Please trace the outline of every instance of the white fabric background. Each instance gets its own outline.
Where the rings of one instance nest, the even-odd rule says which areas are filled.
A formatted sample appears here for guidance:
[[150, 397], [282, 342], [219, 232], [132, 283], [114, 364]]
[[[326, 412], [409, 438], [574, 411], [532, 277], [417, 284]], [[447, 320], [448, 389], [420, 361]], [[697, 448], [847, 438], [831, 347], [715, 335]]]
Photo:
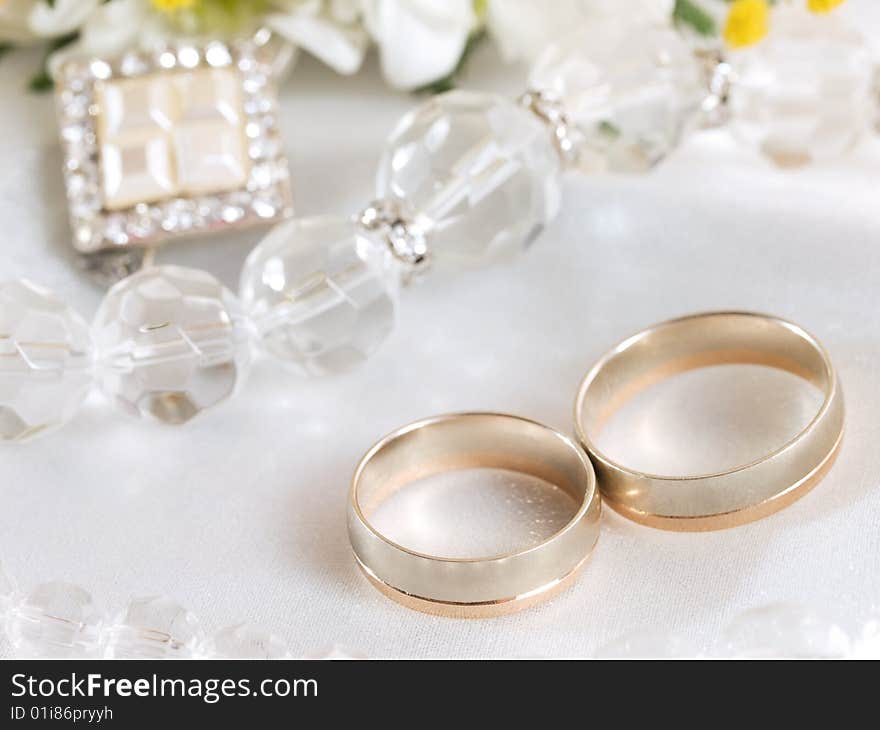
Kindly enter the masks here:
[[[584, 656], [618, 637], [640, 632], [683, 633], [703, 650], [712, 646], [731, 617], [750, 607], [784, 600], [810, 606], [854, 631], [879, 609], [880, 434], [880, 186], [880, 141], [867, 141], [846, 159], [797, 171], [780, 172], [720, 131], [696, 135], [668, 162], [645, 177], [569, 178], [562, 214], [530, 252], [511, 265], [451, 277], [437, 276], [405, 292], [400, 327], [379, 354], [356, 374], [319, 381], [293, 380], [268, 362], [259, 364], [239, 398], [179, 429], [128, 420], [95, 395], [73, 425], [41, 441], [0, 451], [0, 557], [25, 589], [52, 578], [78, 582], [109, 609], [119, 609], [133, 595], [168, 593], [199, 615], [208, 630], [248, 620], [282, 636], [298, 656], [337, 644], [373, 657]], [[359, 574], [349, 553], [343, 513], [350, 475], [363, 450], [384, 433], [418, 417], [454, 410], [493, 409], [527, 415], [569, 432], [574, 388], [590, 363], [624, 335], [667, 317], [718, 307], [768, 311], [800, 322], [824, 340], [839, 368], [848, 403], [847, 436], [837, 465], [815, 491], [784, 512], [752, 525], [718, 533], [676, 534], [642, 528], [606, 511], [599, 546], [576, 587], [542, 608], [492, 621], [460, 622], [412, 613], [381, 597]], [[16, 52], [0, 62], [0, 161], [1, 277], [27, 276], [52, 287], [90, 317], [102, 293], [72, 267], [51, 98], [20, 92], [37, 55]], [[282, 90], [283, 123], [299, 214], [352, 213], [371, 198], [374, 164], [387, 131], [415, 99], [386, 90], [373, 66], [357, 78], [344, 78], [305, 60]], [[209, 268], [234, 286], [241, 259], [260, 234], [252, 231], [217, 241], [174, 246], [162, 258]], [[501, 67], [487, 50], [476, 58], [463, 85], [512, 93], [520, 87], [521, 70]]]

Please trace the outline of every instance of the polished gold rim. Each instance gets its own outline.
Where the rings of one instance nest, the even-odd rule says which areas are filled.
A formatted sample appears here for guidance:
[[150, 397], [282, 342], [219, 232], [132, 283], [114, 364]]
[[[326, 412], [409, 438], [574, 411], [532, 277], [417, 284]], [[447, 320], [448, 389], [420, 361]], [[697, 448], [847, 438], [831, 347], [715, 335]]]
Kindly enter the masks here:
[[358, 565], [365, 576], [375, 588], [388, 598], [414, 611], [449, 618], [460, 618], [465, 619], [498, 617], [518, 612], [548, 601], [567, 590], [575, 581], [581, 569], [590, 557], [591, 552], [567, 575], [544, 586], [539, 587], [529, 594], [479, 603], [457, 603], [425, 598], [408, 594], [383, 582], [374, 574], [355, 556]]
[[[581, 382], [575, 404], [575, 422], [578, 439], [592, 459], [603, 499], [617, 512], [639, 523], [662, 529], [696, 531], [721, 529], [744, 524], [776, 512], [807, 493], [824, 476], [834, 461], [842, 441], [844, 412], [842, 390], [829, 356], [818, 341], [799, 326], [778, 318], [746, 312], [715, 312], [662, 322], [623, 341], [598, 361]], [[657, 381], [681, 372], [714, 364], [762, 364], [783, 369], [809, 381], [823, 392], [823, 402], [813, 420], [789, 442], [748, 464], [711, 474], [680, 476], [650, 474], [631, 469], [600, 452], [594, 440], [609, 417], [629, 399]]]
[[[478, 618], [502, 615], [527, 608], [554, 596], [570, 585], [590, 554], [598, 538], [601, 505], [594, 472], [586, 455], [572, 440], [547, 427], [526, 419], [498, 413], [466, 413], [441, 416], [410, 424], [384, 438], [367, 452], [355, 472], [349, 501], [348, 516], [349, 536], [358, 564], [371, 583], [385, 595], [413, 610], [455, 618]], [[536, 476], [560, 487], [580, 505], [569, 523], [543, 542], [523, 550], [481, 558], [449, 558], [418, 553], [396, 543], [375, 529], [368, 516], [393, 492], [418, 479], [449, 470], [480, 467], [505, 468]]]

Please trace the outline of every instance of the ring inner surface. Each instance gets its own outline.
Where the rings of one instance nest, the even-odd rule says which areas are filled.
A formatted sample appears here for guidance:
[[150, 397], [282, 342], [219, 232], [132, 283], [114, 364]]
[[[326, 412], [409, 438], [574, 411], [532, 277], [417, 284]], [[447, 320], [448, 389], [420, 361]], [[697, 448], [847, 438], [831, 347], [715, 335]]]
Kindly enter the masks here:
[[786, 371], [807, 381], [825, 394], [829, 393], [831, 375], [821, 349], [803, 331], [780, 321], [747, 314], [718, 314], [673, 321], [635, 336], [621, 345], [613, 354], [604, 360], [580, 393], [577, 415], [581, 431], [594, 451], [596, 437], [612, 415], [637, 395], [658, 382], [684, 372], [716, 365], [762, 365]]
[[488, 468], [510, 470], [531, 476], [559, 487], [579, 506], [583, 503], [589, 485], [582, 460], [570, 444], [546, 427], [523, 420], [490, 414], [470, 414], [436, 420], [405, 432], [382, 444], [362, 467], [357, 477], [356, 499], [362, 514], [367, 521], [387, 498], [406, 485], [431, 476], [455, 470]]
[[[815, 484], [833, 458], [841, 439], [844, 411], [843, 402], [832, 367], [819, 343], [797, 326], [773, 318], [747, 313], [711, 313], [667, 322], [648, 329], [621, 343], [592, 369], [583, 382], [576, 401], [576, 424], [580, 439], [592, 457], [599, 486], [607, 503], [638, 521], [673, 529], [715, 529], [744, 523], [781, 508]], [[676, 476], [640, 472], [613, 461], [595, 447], [595, 436], [614, 412], [648, 386], [681, 372], [722, 364], [763, 365], [783, 370], [803, 378], [822, 392], [824, 401], [808, 424], [791, 439], [753, 461], [710, 473]]]

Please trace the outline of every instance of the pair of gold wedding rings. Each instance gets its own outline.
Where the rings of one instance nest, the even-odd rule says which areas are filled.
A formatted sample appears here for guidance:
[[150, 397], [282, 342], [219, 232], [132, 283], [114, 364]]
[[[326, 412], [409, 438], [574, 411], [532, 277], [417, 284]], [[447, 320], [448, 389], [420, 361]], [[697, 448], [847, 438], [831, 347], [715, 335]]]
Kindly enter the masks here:
[[[492, 413], [466, 413], [441, 416], [410, 424], [385, 437], [368, 451], [355, 471], [348, 508], [348, 529], [357, 562], [371, 582], [383, 593], [407, 607], [428, 613], [457, 617], [486, 617], [517, 611], [551, 597], [571, 583], [598, 540], [601, 501], [634, 521], [663, 529], [698, 531], [733, 527], [768, 515], [795, 501], [819, 481], [831, 465], [841, 443], [844, 419], [843, 394], [830, 358], [820, 343], [798, 325], [778, 318], [746, 312], [715, 312], [685, 317], [655, 325], [619, 343], [593, 366], [581, 383], [575, 402], [575, 428], [579, 444], [547, 426], [519, 417]], [[818, 413], [794, 438], [762, 458], [735, 468], [700, 476], [667, 476], [638, 472], [612, 460], [596, 447], [596, 435], [611, 415], [641, 390], [674, 374], [718, 364], [759, 364], [781, 369], [805, 379], [824, 394]], [[581, 505], [567, 524], [543, 542], [525, 549], [491, 557], [467, 559], [432, 556], [405, 548], [379, 532], [369, 520], [379, 504], [395, 491], [416, 480], [450, 470], [488, 467], [512, 470], [543, 479], [561, 488]]]

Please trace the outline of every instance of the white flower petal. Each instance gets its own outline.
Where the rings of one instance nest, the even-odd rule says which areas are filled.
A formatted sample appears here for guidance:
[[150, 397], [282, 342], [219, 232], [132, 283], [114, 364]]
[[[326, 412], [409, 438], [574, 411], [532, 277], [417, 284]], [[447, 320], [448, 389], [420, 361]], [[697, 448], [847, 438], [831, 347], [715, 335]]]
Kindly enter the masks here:
[[14, 2], [8, 0], [4, 2], [0, 1], [0, 41], [5, 42], [23, 43], [34, 39], [34, 34], [29, 25], [30, 14], [36, 4], [36, 0], [21, 0]]
[[534, 0], [489, 0], [487, 16], [488, 32], [498, 46], [503, 59], [507, 61], [532, 61], [554, 40], [569, 33], [572, 29], [583, 23], [586, 17], [585, 4], [582, 0], [555, 0], [551, 3]]
[[502, 57], [507, 61], [533, 61], [555, 40], [570, 33], [572, 29], [587, 23], [601, 23], [610, 19], [617, 20], [624, 18], [629, 22], [644, 21], [662, 23], [670, 23], [675, 0], [627, 0], [625, 9], [621, 8], [621, 0], [530, 0], [488, 0], [487, 17], [486, 22], [489, 33], [498, 46]]
[[112, 2], [101, 5], [91, 14], [81, 29], [80, 38], [75, 42], [53, 53], [48, 62], [49, 73], [54, 77], [62, 64], [68, 59], [80, 56], [114, 56], [151, 38], [157, 33], [159, 20], [151, 15], [140, 0], [114, 0]]
[[358, 71], [362, 63], [368, 43], [367, 35], [360, 27], [340, 25], [323, 16], [306, 13], [283, 14], [275, 13], [266, 17], [266, 25], [280, 35], [315, 56], [341, 74], [352, 74]]
[[324, 0], [274, 0], [273, 5], [279, 14], [298, 14], [316, 15], [320, 14], [323, 8]]
[[149, 13], [140, 0], [115, 0], [103, 5], [91, 15], [87, 23], [83, 26], [80, 43], [89, 53], [97, 55], [111, 55], [137, 44], [139, 38], [149, 17]]
[[331, 0], [330, 5], [330, 15], [336, 20], [343, 23], [352, 24], [359, 20], [361, 12], [361, 4], [360, 0]]
[[72, 32], [80, 27], [100, 4], [100, 0], [55, 0], [53, 7], [43, 0], [32, 7], [29, 19], [30, 28], [36, 36], [45, 37], [53, 37]]
[[473, 29], [476, 21], [471, 0], [450, 0], [443, 2], [436, 0], [365, 0], [364, 11], [367, 28], [379, 46], [383, 73], [387, 81], [397, 88], [410, 89], [430, 83], [446, 76], [453, 71], [460, 59], [470, 33]]
[[[661, 23], [670, 21], [676, 0], [629, 0], [626, 5], [625, 13], [621, 11], [621, 0], [590, 0], [585, 5], [589, 14], [598, 16], [602, 15], [614, 17], [620, 19], [622, 15], [631, 20], [645, 20]], [[698, 5], [703, 0], [697, 0]]]

